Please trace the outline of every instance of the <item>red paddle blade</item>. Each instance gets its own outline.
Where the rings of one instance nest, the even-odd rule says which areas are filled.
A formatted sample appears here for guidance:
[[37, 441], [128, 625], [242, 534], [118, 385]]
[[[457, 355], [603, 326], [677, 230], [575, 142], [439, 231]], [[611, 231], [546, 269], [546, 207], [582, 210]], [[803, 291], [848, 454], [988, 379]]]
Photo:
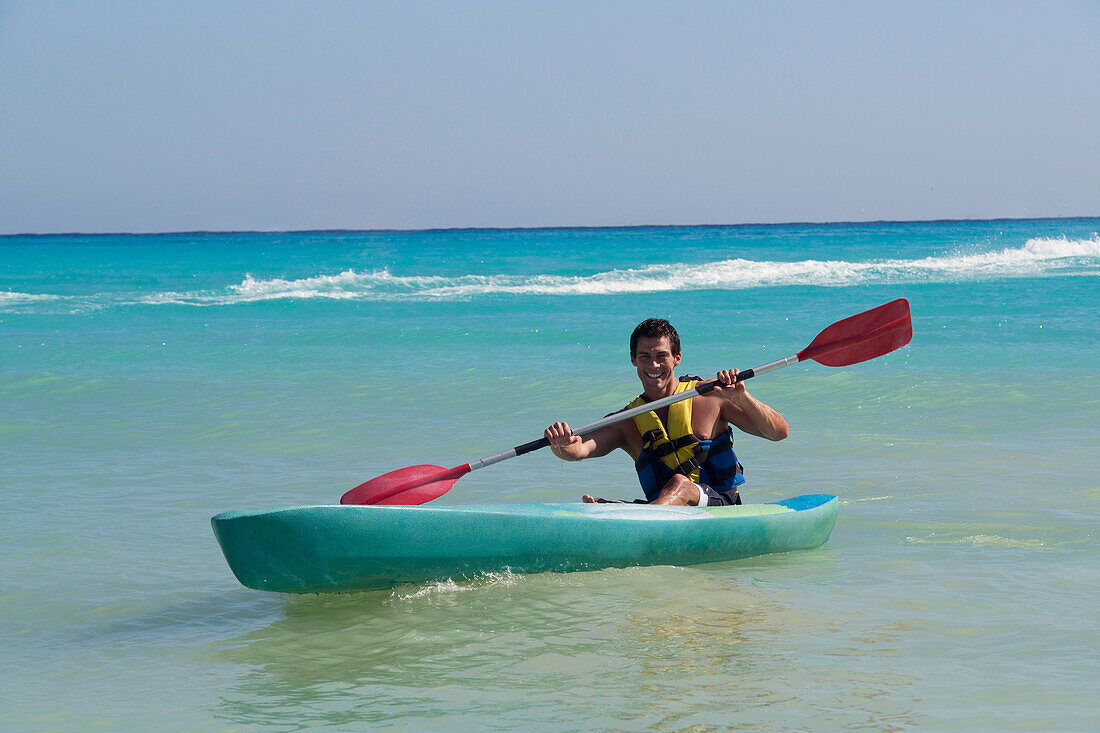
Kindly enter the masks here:
[[861, 362], [889, 353], [909, 343], [913, 335], [909, 304], [904, 297], [837, 322], [823, 330], [810, 345], [798, 353], [799, 360], [812, 359], [824, 365], [833, 367], [844, 366]]
[[372, 479], [346, 492], [341, 498], [341, 504], [390, 504], [413, 505], [422, 504], [446, 493], [460, 477], [471, 470], [469, 464], [449, 469], [432, 465], [418, 465], [395, 470]]

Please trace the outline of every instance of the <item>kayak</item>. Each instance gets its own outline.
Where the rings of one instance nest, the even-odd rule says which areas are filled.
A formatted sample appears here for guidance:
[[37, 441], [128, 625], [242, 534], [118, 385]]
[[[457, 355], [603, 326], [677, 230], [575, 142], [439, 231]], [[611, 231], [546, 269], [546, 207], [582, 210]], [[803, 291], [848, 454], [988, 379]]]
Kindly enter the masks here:
[[257, 511], [233, 510], [212, 517], [213, 530], [234, 575], [245, 587], [261, 590], [292, 593], [344, 592], [390, 588], [399, 584], [473, 577], [495, 572], [529, 573], [581, 571], [651, 565], [693, 565], [818, 547], [826, 542], [837, 518], [838, 502], [834, 495], [803, 495], [775, 503], [711, 507], [657, 506], [638, 504], [540, 504], [425, 506], [373, 505], [332, 505], [298, 506]]

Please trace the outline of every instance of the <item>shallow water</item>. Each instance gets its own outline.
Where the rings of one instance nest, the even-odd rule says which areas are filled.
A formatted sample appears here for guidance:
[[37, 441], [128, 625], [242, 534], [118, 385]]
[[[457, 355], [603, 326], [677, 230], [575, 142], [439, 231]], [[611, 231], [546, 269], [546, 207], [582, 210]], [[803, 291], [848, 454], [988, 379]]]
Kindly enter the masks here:
[[[142, 729], [582, 729], [874, 728], [1084, 730], [1093, 726], [1100, 689], [1095, 521], [1100, 505], [1098, 435], [1100, 220], [501, 232], [343, 233], [0, 238], [0, 490], [8, 499], [0, 559], [0, 679], [5, 690], [0, 725], [11, 730]], [[828, 323], [898, 296], [911, 299], [916, 334], [910, 348], [845, 370], [803, 364], [753, 380], [749, 389], [787, 416], [793, 435], [781, 444], [739, 439], [749, 502], [822, 491], [841, 496], [840, 518], [830, 541], [820, 550], [698, 566], [462, 579], [355, 595], [295, 597], [246, 590], [234, 581], [209, 530], [209, 516], [227, 509], [333, 502], [347, 489], [386, 470], [416, 463], [458, 464], [537, 437], [551, 420], [588, 421], [624, 404], [638, 391], [624, 343], [635, 322], [651, 315], [670, 317], [682, 332], [686, 372], [753, 366], [798, 350]], [[591, 489], [632, 499], [638, 492], [629, 462], [621, 456], [575, 465], [541, 451], [463, 478], [439, 503], [572, 501]]]

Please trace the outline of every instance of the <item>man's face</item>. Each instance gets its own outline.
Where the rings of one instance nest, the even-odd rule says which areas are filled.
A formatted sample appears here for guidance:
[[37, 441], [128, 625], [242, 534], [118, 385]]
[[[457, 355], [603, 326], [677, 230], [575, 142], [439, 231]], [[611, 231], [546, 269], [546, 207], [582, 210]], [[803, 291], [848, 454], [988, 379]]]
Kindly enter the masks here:
[[658, 338], [639, 337], [636, 349], [631, 361], [637, 368], [638, 375], [647, 394], [667, 393], [676, 380], [674, 369], [680, 364], [681, 355], [672, 353], [669, 337], [662, 336]]

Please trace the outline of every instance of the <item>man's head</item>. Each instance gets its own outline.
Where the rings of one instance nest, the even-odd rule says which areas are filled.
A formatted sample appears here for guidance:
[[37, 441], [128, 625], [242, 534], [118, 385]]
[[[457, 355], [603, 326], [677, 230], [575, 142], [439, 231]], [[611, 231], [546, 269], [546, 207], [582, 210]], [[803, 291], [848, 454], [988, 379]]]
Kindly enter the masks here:
[[633, 331], [630, 338], [630, 351], [632, 360], [636, 356], [639, 339], [643, 338], [656, 339], [662, 337], [668, 337], [671, 352], [675, 356], [680, 356], [680, 342], [677, 330], [665, 319], [650, 318], [640, 323]]
[[676, 382], [675, 369], [681, 361], [679, 337], [675, 329], [664, 319], [649, 319], [640, 323], [631, 336], [631, 361], [636, 367], [645, 392], [649, 397], [655, 398], [674, 392]]

